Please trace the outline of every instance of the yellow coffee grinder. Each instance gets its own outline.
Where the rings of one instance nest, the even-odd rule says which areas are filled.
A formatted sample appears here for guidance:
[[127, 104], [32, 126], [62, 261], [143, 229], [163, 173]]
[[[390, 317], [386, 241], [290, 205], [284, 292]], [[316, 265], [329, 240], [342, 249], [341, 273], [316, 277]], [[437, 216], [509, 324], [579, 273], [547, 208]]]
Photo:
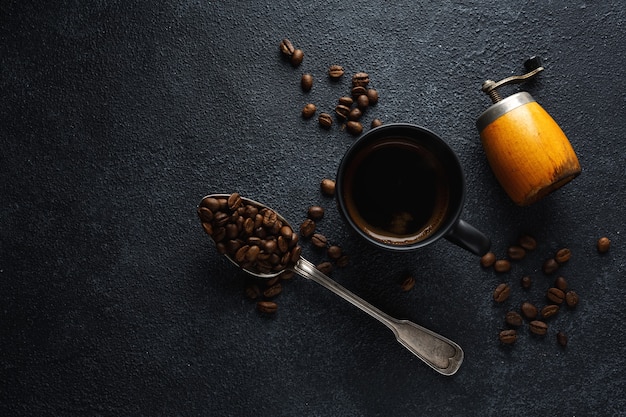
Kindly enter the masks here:
[[537, 201], [570, 181], [580, 174], [581, 168], [576, 155], [568, 139], [556, 122], [535, 100], [528, 92], [519, 92], [503, 99], [497, 89], [506, 85], [522, 83], [544, 70], [540, 57], [532, 57], [525, 62], [526, 74], [511, 76], [498, 82], [488, 80], [483, 83], [482, 90], [492, 99], [493, 104], [479, 116], [476, 123], [484, 150], [490, 165], [498, 181], [513, 201], [520, 206], [527, 206]]

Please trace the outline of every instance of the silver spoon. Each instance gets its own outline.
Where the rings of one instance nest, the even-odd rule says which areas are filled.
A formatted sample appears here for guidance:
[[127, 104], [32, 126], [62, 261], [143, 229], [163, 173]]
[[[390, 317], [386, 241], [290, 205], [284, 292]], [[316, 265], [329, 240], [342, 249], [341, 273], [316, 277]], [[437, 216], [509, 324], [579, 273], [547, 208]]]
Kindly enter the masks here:
[[[464, 357], [464, 353], [458, 344], [428, 329], [407, 320], [398, 320], [388, 315], [345, 288], [322, 273], [310, 262], [301, 257], [288, 269], [303, 277], [314, 281], [336, 294], [387, 326], [394, 334], [399, 343], [432, 368], [441, 374], [449, 376], [455, 374], [459, 369]], [[248, 269], [242, 268], [248, 273], [257, 277], [269, 279], [285, 271], [269, 273], [260, 273]], [[259, 208], [268, 207], [251, 199], [240, 197], [245, 204], [251, 204]], [[204, 198], [228, 198], [229, 194], [212, 194]], [[289, 225], [285, 218], [274, 210], [284, 225]], [[237, 266], [241, 267], [234, 259], [226, 255], [229, 260]]]

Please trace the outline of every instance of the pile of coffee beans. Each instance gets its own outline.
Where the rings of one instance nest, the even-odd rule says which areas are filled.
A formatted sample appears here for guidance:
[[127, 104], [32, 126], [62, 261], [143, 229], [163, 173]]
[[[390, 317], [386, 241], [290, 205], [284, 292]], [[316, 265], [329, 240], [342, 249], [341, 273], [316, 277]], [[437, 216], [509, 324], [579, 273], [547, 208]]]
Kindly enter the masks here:
[[[363, 131], [362, 117], [369, 107], [378, 103], [379, 95], [376, 89], [369, 87], [370, 77], [366, 72], [356, 72], [352, 77], [352, 87], [349, 93], [339, 98], [334, 111], [335, 117], [341, 124], [341, 128], [353, 135], [360, 135]], [[289, 39], [283, 39], [279, 45], [282, 56], [289, 60], [294, 67], [298, 67], [302, 63], [304, 55], [303, 51], [295, 48]], [[335, 82], [341, 79], [345, 73], [344, 67], [334, 63], [327, 70], [328, 77], [331, 81]], [[314, 75], [308, 72], [301, 75], [300, 86], [305, 93], [311, 91], [314, 85]], [[318, 123], [322, 128], [329, 129], [334, 125], [334, 119], [330, 112], [320, 112], [318, 116]], [[313, 103], [306, 103], [301, 110], [302, 118], [307, 119], [313, 118], [317, 112], [318, 106]], [[375, 117], [369, 125], [373, 128], [382, 125], [382, 121]]]
[[241, 267], [254, 273], [267, 274], [281, 272], [292, 266], [300, 258], [301, 248], [298, 244], [299, 237], [290, 226], [281, 220], [275, 211], [268, 208], [245, 202], [238, 193], [233, 193], [226, 197], [204, 197], [197, 211], [204, 230], [215, 241], [218, 252], [226, 255]]
[[[514, 344], [519, 338], [519, 331], [526, 321], [530, 333], [538, 337], [543, 337], [550, 332], [549, 320], [556, 316], [565, 304], [569, 310], [573, 309], [579, 304], [579, 295], [571, 289], [565, 277], [559, 274], [552, 285], [548, 285], [545, 292], [545, 299], [534, 302], [527, 300], [523, 301], [518, 309], [510, 308], [505, 314], [504, 321], [507, 327], [499, 332], [499, 339], [501, 343], [508, 345]], [[485, 269], [492, 268], [498, 274], [504, 274], [510, 272], [512, 262], [518, 262], [526, 258], [527, 254], [538, 247], [536, 240], [531, 235], [522, 235], [515, 244], [508, 246], [506, 258], [499, 259], [492, 251], [480, 258], [480, 265]], [[542, 273], [547, 277], [553, 275], [573, 257], [570, 248], [561, 248], [543, 262], [541, 266]], [[510, 282], [501, 282], [494, 290], [492, 296], [495, 304], [503, 304], [509, 299], [513, 290]], [[520, 287], [527, 292], [533, 284], [533, 278], [529, 275], [523, 275], [520, 281]], [[555, 333], [558, 344], [564, 347], [568, 344], [568, 336], [563, 332], [559, 331]], [[545, 279], [539, 282], [544, 283]]]

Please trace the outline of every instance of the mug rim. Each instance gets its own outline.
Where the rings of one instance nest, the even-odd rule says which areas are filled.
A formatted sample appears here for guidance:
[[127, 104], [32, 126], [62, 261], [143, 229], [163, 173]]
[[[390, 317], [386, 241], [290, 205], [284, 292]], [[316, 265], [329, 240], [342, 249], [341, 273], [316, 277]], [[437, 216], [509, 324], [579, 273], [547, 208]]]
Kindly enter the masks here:
[[[397, 252], [410, 251], [427, 246], [446, 236], [458, 223], [463, 209], [466, 195], [466, 179], [458, 155], [438, 134], [427, 128], [412, 123], [390, 123], [372, 129], [361, 136], [346, 150], [340, 162], [336, 179], [336, 200], [340, 212], [351, 228], [367, 241], [381, 248]], [[445, 221], [433, 234], [422, 240], [408, 244], [396, 245], [383, 242], [372, 237], [362, 230], [349, 214], [343, 195], [343, 179], [347, 165], [353, 155], [364, 143], [388, 136], [404, 137], [412, 139], [417, 133], [427, 136], [439, 143], [456, 166], [459, 174], [458, 183], [461, 189], [457, 198], [458, 202], [454, 209], [450, 210]]]

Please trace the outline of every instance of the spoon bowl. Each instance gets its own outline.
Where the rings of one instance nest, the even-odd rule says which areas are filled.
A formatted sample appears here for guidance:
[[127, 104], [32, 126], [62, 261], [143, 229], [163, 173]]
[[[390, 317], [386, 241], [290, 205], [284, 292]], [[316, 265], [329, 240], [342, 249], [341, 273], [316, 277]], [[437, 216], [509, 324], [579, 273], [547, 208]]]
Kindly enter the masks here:
[[[399, 320], [388, 315], [345, 288], [321, 272], [310, 262], [303, 258], [299, 251], [294, 251], [290, 262], [280, 269], [267, 272], [255, 269], [239, 261], [227, 253], [223, 253], [231, 262], [248, 273], [257, 277], [269, 279], [289, 270], [303, 277], [314, 281], [326, 288], [387, 326], [394, 334], [398, 342], [429, 366], [436, 371], [447, 376], [455, 374], [459, 369], [464, 357], [463, 351], [458, 344], [428, 329], [407, 320]], [[253, 200], [236, 195], [243, 204], [253, 206], [260, 210], [265, 209], [272, 210], [283, 225], [289, 226], [289, 222], [280, 214], [265, 205]], [[200, 210], [207, 198], [220, 200], [229, 199], [235, 194], [211, 194], [204, 197], [200, 204]], [[199, 211], [200, 217], [208, 234], [210, 229], [205, 220], [216, 217], [214, 212], [201, 214]]]

